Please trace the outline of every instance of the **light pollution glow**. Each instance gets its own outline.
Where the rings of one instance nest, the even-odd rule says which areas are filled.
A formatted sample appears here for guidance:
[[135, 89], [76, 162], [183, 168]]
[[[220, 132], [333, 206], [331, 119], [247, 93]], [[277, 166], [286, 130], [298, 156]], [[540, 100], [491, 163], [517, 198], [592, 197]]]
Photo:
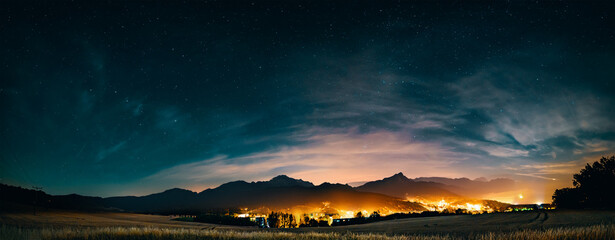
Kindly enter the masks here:
[[[164, 180], [174, 182], [190, 182], [190, 190], [199, 191], [216, 185], [195, 185], [194, 182], [209, 182], [221, 179], [225, 181], [244, 180], [260, 180], [273, 169], [278, 169], [280, 174], [286, 174], [318, 184], [325, 182], [344, 183], [376, 180], [400, 171], [409, 176], [419, 177], [423, 176], [460, 177], [482, 177], [486, 170], [493, 176], [506, 176], [517, 181], [518, 188], [512, 192], [496, 192], [469, 198], [488, 199], [511, 203], [521, 203], [550, 202], [552, 193], [555, 189], [570, 185], [571, 174], [564, 173], [574, 171], [584, 162], [574, 162], [550, 167], [555, 173], [544, 172], [550, 176], [558, 176], [560, 180], [522, 176], [514, 173], [518, 171], [525, 171], [529, 168], [544, 169], [541, 165], [527, 166], [516, 170], [511, 167], [500, 169], [477, 166], [469, 166], [465, 163], [474, 155], [455, 153], [448, 148], [436, 143], [430, 143], [409, 141], [407, 134], [383, 131], [366, 134], [357, 134], [355, 129], [345, 133], [332, 133], [324, 129], [314, 129], [304, 134], [299, 134], [296, 139], [311, 143], [298, 147], [287, 147], [234, 158], [221, 155], [210, 159], [176, 166], [162, 171], [147, 178], [147, 180]], [[526, 192], [525, 202], [517, 198], [519, 192]], [[374, 162], [378, 162], [378, 167], [374, 168]], [[451, 166], [457, 166], [454, 170]], [[390, 169], [395, 169], [393, 173]]]
[[[331, 206], [329, 202], [322, 202], [321, 207], [312, 208], [304, 206], [297, 206], [292, 208], [280, 209], [258, 208], [256, 209], [242, 208], [241, 213], [235, 214], [235, 217], [245, 218], [266, 217], [272, 211], [279, 211], [293, 214], [297, 226], [304, 221], [304, 216], [310, 219], [321, 220], [327, 221], [330, 225], [333, 219], [350, 218], [356, 217], [357, 213], [361, 212], [362, 216], [368, 217], [376, 211], [381, 216], [385, 216], [397, 213], [419, 213], [424, 210], [416, 210], [406, 211], [399, 209], [391, 209], [375, 207], [364, 209], [349, 209], [342, 206], [335, 208]], [[468, 214], [474, 214], [491, 213], [495, 211], [504, 211], [505, 207], [486, 205], [481, 200], [453, 200], [450, 202], [443, 199], [439, 201], [430, 201], [423, 199], [406, 199], [410, 202], [419, 203], [427, 211], [448, 212], [453, 213], [459, 209]]]

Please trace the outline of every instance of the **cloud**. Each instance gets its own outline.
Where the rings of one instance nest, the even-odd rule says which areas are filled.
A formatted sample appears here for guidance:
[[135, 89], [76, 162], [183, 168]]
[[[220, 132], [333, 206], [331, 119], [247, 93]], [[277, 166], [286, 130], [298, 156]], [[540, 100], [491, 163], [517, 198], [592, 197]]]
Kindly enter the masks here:
[[456, 90], [463, 108], [474, 109], [485, 113], [493, 122], [493, 126], [484, 129], [483, 133], [486, 139], [502, 143], [508, 140], [508, 135], [523, 146], [533, 145], [552, 138], [562, 136], [574, 136], [580, 131], [610, 131], [614, 130], [614, 125], [604, 113], [605, 106], [603, 101], [599, 101], [595, 95], [589, 94], [581, 89], [571, 89], [566, 85], [562, 85], [548, 79], [549, 74], [539, 70], [508, 65], [487, 67], [472, 76], [460, 79], [452, 88]]
[[410, 176], [439, 175], [451, 175], [451, 171], [446, 168], [451, 165], [467, 159], [436, 143], [413, 142], [408, 136], [384, 131], [361, 134], [355, 129], [347, 132], [330, 132], [332, 129], [312, 129], [302, 134], [294, 135], [308, 144], [297, 146], [288, 146], [268, 151], [254, 153], [239, 157], [230, 158], [223, 155], [197, 162], [179, 165], [152, 175], [148, 179], [162, 179], [188, 183], [194, 181], [203, 183], [212, 182], [221, 183], [225, 181], [238, 179], [251, 180], [258, 180], [280, 174], [285, 174], [319, 183], [324, 181], [343, 182], [380, 178], [401, 171]]
[[483, 147], [483, 151], [484, 150], [490, 154], [490, 155], [498, 157], [527, 157], [529, 153], [529, 151], [514, 149], [509, 148], [500, 146], [495, 146], [497, 147]]
[[609, 131], [613, 129], [602, 111], [603, 104], [581, 90], [558, 85], [549, 78], [550, 72], [526, 65], [512, 64], [508, 61], [488, 64], [476, 70], [474, 75], [453, 79], [449, 82], [431, 80], [392, 70], [381, 70], [377, 55], [371, 51], [344, 58], [331, 57], [318, 63], [325, 66], [306, 74], [305, 78], [321, 80], [307, 82], [309, 104], [314, 107], [300, 123], [279, 134], [282, 140], [275, 147], [232, 155], [222, 152], [217, 156], [163, 170], [149, 177], [171, 179], [180, 182], [198, 181], [202, 183], [241, 179], [257, 179], [278, 174], [288, 174], [317, 182], [321, 181], [348, 182], [379, 178], [401, 170], [409, 176], [453, 176], [480, 177], [480, 171], [491, 167], [490, 174], [549, 180], [555, 177], [559, 179], [578, 170], [579, 165], [569, 166], [554, 165], [548, 169], [541, 169], [537, 166], [572, 160], [573, 151], [580, 156], [596, 150], [604, 150], [611, 144], [591, 145], [586, 137], [578, 136], [579, 131]]
[[538, 163], [527, 161], [526, 160], [526, 164], [507, 164], [502, 167], [507, 170], [516, 175], [522, 176], [526, 176], [550, 180], [553, 180], [561, 176], [570, 176], [574, 173], [578, 172], [587, 162], [594, 161], [598, 159], [581, 159], [577, 160], [571, 161], [552, 163]]

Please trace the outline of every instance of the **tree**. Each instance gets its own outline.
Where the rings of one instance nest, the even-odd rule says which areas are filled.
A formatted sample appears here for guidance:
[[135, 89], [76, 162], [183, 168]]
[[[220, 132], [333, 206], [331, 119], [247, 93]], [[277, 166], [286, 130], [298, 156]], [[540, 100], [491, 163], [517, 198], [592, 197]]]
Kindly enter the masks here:
[[297, 227], [296, 219], [295, 218], [292, 214], [288, 213], [278, 212], [274, 212], [272, 211], [269, 215], [267, 219], [268, 222], [271, 228], [293, 228]]
[[327, 227], [329, 226], [329, 222], [326, 220], [319, 220], [317, 225], [319, 226], [317, 227]]
[[577, 209], [582, 207], [581, 204], [583, 200], [581, 193], [578, 188], [564, 188], [560, 189], [556, 189], [556, 190], [553, 196], [553, 202], [558, 208]]
[[374, 212], [370, 215], [370, 219], [376, 219], [380, 218], [380, 213], [377, 211], [372, 211]]
[[319, 226], [319, 222], [318, 221], [314, 219], [310, 219], [309, 222], [308, 226], [309, 225], [311, 227], [317, 227]]
[[276, 228], [280, 227], [280, 214], [272, 211], [269, 216], [268, 215], [267, 221], [269, 224], [271, 228]]
[[296, 228], [297, 226], [295, 216], [294, 218], [293, 214], [289, 213], [287, 219], [288, 217], [288, 227], [291, 228]]
[[615, 155], [608, 158], [604, 157], [592, 164], [588, 164], [577, 174], [573, 175], [573, 182], [574, 188], [569, 188], [557, 189], [553, 196], [553, 203], [560, 208], [604, 208], [615, 209], [615, 191], [611, 190], [615, 182]]
[[465, 209], [458, 208], [455, 210], [455, 214], [467, 214], [467, 210]]

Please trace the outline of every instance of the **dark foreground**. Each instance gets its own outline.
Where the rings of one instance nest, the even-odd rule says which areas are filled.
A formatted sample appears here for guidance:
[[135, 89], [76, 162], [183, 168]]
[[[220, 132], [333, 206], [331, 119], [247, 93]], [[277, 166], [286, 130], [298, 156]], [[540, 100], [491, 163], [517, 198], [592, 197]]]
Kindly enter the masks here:
[[233, 227], [208, 224], [171, 221], [171, 217], [135, 214], [112, 213], [43, 212], [35, 216], [31, 214], [0, 214], [0, 236], [4, 239], [172, 239], [180, 240], [189, 239], [431, 239], [435, 240], [446, 239], [615, 239], [615, 212], [589, 211], [550, 211], [544, 212], [507, 213], [463, 216], [449, 216], [392, 220], [359, 225], [332, 227], [289, 229], [259, 229], [251, 227]]

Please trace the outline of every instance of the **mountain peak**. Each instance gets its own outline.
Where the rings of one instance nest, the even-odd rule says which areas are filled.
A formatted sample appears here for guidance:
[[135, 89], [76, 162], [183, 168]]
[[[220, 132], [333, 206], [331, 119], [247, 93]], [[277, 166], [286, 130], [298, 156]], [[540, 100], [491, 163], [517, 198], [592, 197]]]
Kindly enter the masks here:
[[172, 188], [159, 193], [156, 193], [144, 196], [145, 197], [158, 197], [162, 196], [169, 197], [173, 196], [174, 197], [188, 196], [195, 195], [196, 193], [190, 190], [183, 189], [179, 188]]
[[386, 180], [403, 181], [410, 181], [410, 179], [409, 179], [401, 172], [398, 173], [390, 177], [383, 179]]
[[311, 183], [300, 179], [296, 179], [289, 177], [286, 175], [279, 175], [266, 182], [269, 184], [273, 185], [277, 187], [294, 186], [312, 187], [315, 186]]
[[271, 181], [279, 181], [294, 180], [294, 179], [289, 177], [286, 175], [279, 175], [275, 177], [270, 180]]
[[395, 177], [399, 177], [406, 178], [406, 176], [401, 172], [398, 173], [392, 176]]
[[192, 192], [192, 191], [180, 188], [173, 188], [171, 189], [165, 190], [164, 193], [179, 192]]

